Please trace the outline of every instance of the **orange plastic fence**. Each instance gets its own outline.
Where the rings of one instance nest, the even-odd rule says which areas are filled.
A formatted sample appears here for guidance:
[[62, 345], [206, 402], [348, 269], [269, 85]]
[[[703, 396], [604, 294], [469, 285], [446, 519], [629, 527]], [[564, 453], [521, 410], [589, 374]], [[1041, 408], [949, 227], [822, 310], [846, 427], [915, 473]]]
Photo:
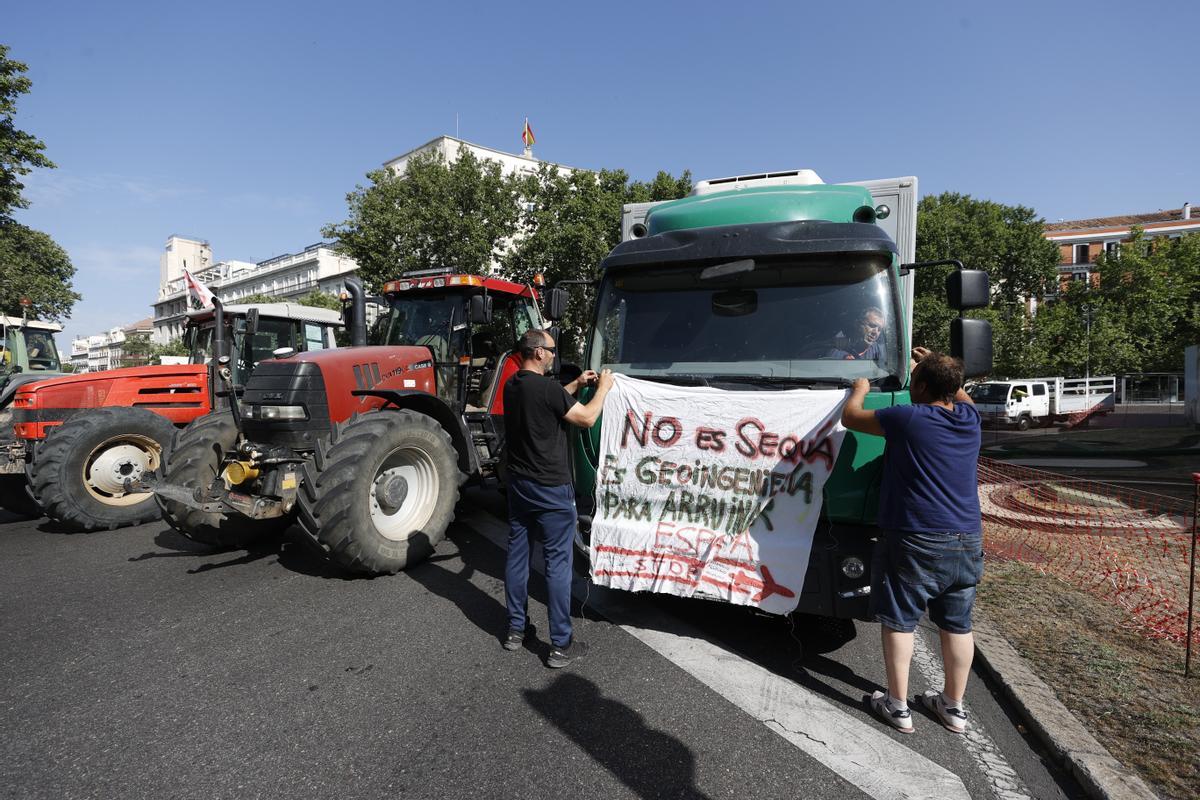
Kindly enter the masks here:
[[[981, 458], [979, 464], [979, 493], [984, 524], [985, 550], [989, 556], [1019, 561], [1123, 608], [1128, 613], [1130, 625], [1142, 630], [1148, 637], [1184, 643], [1187, 635], [1189, 559], [1192, 531], [1192, 504], [1184, 500]], [[1193, 630], [1193, 646], [1200, 641], [1200, 631]]]

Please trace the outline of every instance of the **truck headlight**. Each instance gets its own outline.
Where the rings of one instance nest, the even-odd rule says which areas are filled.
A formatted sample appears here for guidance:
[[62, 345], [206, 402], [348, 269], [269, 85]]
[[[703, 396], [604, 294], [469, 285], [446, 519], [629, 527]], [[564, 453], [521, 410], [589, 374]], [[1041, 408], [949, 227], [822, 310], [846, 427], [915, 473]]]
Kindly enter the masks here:
[[859, 579], [865, 574], [865, 565], [862, 559], [855, 556], [851, 556], [842, 560], [841, 565], [841, 571], [847, 578], [854, 579]]
[[306, 408], [302, 405], [247, 405], [245, 409], [245, 415], [247, 419], [262, 420], [304, 420], [308, 418]]

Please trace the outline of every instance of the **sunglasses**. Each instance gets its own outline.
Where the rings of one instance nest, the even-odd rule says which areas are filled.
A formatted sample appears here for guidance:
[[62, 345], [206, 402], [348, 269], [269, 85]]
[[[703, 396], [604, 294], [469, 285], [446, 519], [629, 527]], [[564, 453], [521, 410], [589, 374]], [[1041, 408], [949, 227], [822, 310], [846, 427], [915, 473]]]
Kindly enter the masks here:
[[552, 353], [556, 353], [557, 347], [555, 346], [549, 346], [541, 345], [540, 347], [545, 350]]

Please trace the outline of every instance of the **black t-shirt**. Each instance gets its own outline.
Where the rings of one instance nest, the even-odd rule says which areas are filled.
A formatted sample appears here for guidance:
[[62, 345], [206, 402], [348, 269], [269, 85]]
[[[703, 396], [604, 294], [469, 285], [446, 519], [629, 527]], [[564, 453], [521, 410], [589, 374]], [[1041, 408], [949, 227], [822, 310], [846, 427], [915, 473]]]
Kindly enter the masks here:
[[568, 461], [567, 431], [570, 424], [563, 418], [576, 401], [557, 380], [526, 370], [521, 370], [507, 382], [504, 388], [505, 432], [508, 467], [513, 474], [547, 486], [558, 486], [572, 482]]

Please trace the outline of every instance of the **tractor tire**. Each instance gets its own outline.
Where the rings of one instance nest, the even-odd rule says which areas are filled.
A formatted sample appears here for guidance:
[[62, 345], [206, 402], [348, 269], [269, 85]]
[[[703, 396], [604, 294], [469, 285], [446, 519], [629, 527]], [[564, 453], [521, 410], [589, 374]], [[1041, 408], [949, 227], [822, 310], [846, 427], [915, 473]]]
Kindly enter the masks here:
[[28, 518], [41, 517], [43, 513], [41, 507], [29, 492], [27, 477], [23, 474], [0, 475], [0, 507], [15, 515]]
[[1029, 430], [1031, 423], [1029, 416], [1021, 416], [1018, 420], [1015, 427], [1019, 431], [1023, 432]]
[[35, 456], [27, 468], [31, 493], [49, 518], [72, 530], [81, 531], [109, 530], [156, 520], [160, 514], [152, 492], [124, 492], [122, 484], [125, 479], [138, 479], [145, 472], [159, 469], [176, 429], [166, 418], [145, 409], [109, 407], [83, 412], [52, 428], [37, 448]]
[[[231, 415], [228, 411], [212, 413], [197, 419], [176, 434], [162, 477], [162, 483], [203, 491], [208, 489], [216, 477], [224, 454], [236, 446], [237, 430]], [[188, 538], [202, 544], [224, 548], [244, 548], [280, 534], [290, 526], [293, 520], [292, 515], [263, 519], [253, 519], [233, 512], [209, 513], [188, 507], [176, 501], [156, 496], [163, 518], [176, 530]]]
[[334, 563], [350, 572], [365, 574], [390, 574], [414, 565], [431, 554], [453, 519], [461, 485], [466, 476], [459, 471], [457, 454], [448, 433], [432, 418], [414, 410], [371, 412], [334, 427], [329, 441], [322, 441], [312, 461], [306, 464], [303, 484], [298, 499], [298, 528]]

